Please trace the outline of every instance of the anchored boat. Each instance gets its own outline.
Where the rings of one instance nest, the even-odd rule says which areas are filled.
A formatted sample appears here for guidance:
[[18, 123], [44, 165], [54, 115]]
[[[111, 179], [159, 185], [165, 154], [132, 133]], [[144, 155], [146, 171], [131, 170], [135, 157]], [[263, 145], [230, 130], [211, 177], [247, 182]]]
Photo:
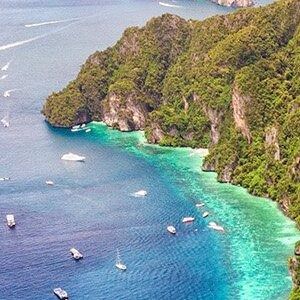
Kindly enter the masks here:
[[224, 228], [221, 226], [214, 222], [209, 222], [208, 227], [217, 231], [225, 232]]
[[120, 254], [118, 248], [117, 251], [117, 257], [115, 267], [122, 271], [124, 271], [128, 268], [126, 266], [122, 261], [120, 257]]
[[209, 212], [205, 211], [202, 215], [203, 218], [207, 218], [205, 217], [209, 216]]
[[185, 217], [182, 219], [182, 223], [189, 223], [194, 221], [196, 219], [193, 217]]
[[135, 197], [143, 197], [147, 196], [147, 191], [145, 190], [140, 190], [136, 192], [133, 194]]
[[83, 258], [83, 256], [77, 249], [73, 248], [71, 248], [70, 251], [71, 254], [75, 260], [79, 260]]
[[55, 288], [54, 290], [53, 288], [53, 293], [60, 299], [62, 300], [69, 299], [68, 296], [67, 292], [61, 288]]
[[14, 216], [13, 214], [9, 214], [5, 216], [7, 217], [6, 218], [8, 227], [12, 228], [16, 225], [15, 221]]
[[171, 225], [167, 227], [167, 231], [172, 234], [176, 234], [176, 228], [173, 226]]
[[84, 162], [85, 161], [85, 157], [84, 156], [80, 156], [76, 154], [74, 154], [70, 152], [70, 153], [65, 154], [60, 158], [63, 160], [69, 161], [73, 161]]

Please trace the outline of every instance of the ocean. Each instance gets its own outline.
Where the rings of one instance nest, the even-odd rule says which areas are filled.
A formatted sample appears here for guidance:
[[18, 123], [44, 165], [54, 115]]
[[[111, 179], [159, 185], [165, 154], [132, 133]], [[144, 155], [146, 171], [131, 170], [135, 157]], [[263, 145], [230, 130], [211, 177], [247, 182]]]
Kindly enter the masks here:
[[[103, 49], [117, 42], [126, 26], [143, 25], [150, 18], [167, 12], [177, 14], [185, 18], [202, 19], [212, 15], [228, 13], [233, 9], [218, 6], [208, 1], [94, 0], [78, 1], [0, 0], [0, 118], [9, 114], [11, 124], [9, 128], [0, 127], [0, 177], [11, 177], [11, 181], [0, 181], [0, 245], [1, 257], [0, 280], [0, 300], [55, 299], [51, 289], [61, 287], [68, 291], [71, 299], [243, 299], [247, 300], [286, 299], [291, 287], [291, 279], [288, 273], [287, 260], [292, 253], [294, 242], [300, 238], [294, 223], [285, 217], [274, 202], [249, 195], [243, 188], [217, 182], [216, 174], [201, 172], [202, 154], [189, 148], [174, 149], [147, 144], [142, 132], [122, 133], [95, 122], [90, 125], [93, 131], [73, 133], [69, 130], [52, 128], [45, 123], [40, 111], [47, 95], [62, 88], [75, 77], [87, 57], [96, 50]], [[67, 151], [87, 156], [85, 163], [70, 163], [59, 159]], [[114, 267], [117, 249], [127, 266], [127, 272], [120, 272]], [[12, 212], [16, 219], [16, 229], [10, 230], [6, 225], [4, 216]], [[84, 260], [74, 261], [68, 251], [72, 246], [83, 252]], [[225, 233], [216, 232], [207, 227], [209, 221], [214, 221], [225, 227]], [[179, 233], [172, 237], [166, 230], [167, 225], [174, 225]], [[149, 191], [146, 197], [133, 197], [132, 193], [142, 189]], [[186, 216], [194, 216], [196, 220], [191, 224], [182, 224], [181, 219]], [[46, 186], [45, 180], [54, 180], [55, 186]], [[204, 208], [196, 208], [195, 203], [204, 202]], [[205, 210], [211, 214], [204, 220], [202, 215]], [[272, 2], [262, 0], [257, 3], [262, 5]]]

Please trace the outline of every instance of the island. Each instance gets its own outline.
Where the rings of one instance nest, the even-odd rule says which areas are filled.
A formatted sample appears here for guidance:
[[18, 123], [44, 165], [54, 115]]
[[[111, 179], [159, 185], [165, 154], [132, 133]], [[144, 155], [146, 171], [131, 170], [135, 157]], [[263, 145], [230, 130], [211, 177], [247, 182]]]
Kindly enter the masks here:
[[[227, 15], [211, 17], [203, 21], [186, 20], [174, 15], [167, 14], [151, 19], [143, 28], [129, 27], [114, 46], [91, 55], [81, 69], [76, 79], [70, 82], [62, 91], [51, 94], [47, 99], [42, 110], [48, 123], [57, 127], [70, 127], [95, 120], [122, 131], [144, 130], [148, 142], [168, 146], [209, 147], [209, 154], [202, 165], [203, 170], [217, 172], [219, 181], [243, 186], [252, 194], [270, 198], [278, 202], [283, 211], [300, 225], [300, 24], [300, 0], [282, 0], [264, 7], [242, 9]], [[294, 291], [290, 299], [299, 299], [300, 292], [299, 283], [300, 269], [297, 256], [289, 262], [294, 281]]]

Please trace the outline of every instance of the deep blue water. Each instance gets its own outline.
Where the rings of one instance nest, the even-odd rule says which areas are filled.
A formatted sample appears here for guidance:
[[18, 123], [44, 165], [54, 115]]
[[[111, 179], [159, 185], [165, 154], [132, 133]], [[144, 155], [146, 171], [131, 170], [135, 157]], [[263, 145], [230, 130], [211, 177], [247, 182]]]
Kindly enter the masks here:
[[[40, 111], [47, 94], [61, 88], [75, 76], [84, 60], [95, 50], [102, 49], [116, 42], [125, 28], [130, 25], [142, 25], [151, 17], [167, 12], [175, 13], [187, 18], [199, 18], [230, 12], [231, 9], [218, 6], [208, 1], [161, 1], [178, 7], [168, 7], [151, 0], [97, 1], [0, 1], [0, 68], [11, 61], [8, 71], [0, 71], [0, 77], [7, 74], [7, 78], [0, 80], [0, 93], [16, 88], [8, 98], [0, 97], [0, 118], [10, 109], [11, 128], [0, 127], [0, 176], [10, 176], [13, 180], [0, 183], [0, 245], [1, 257], [0, 280], [0, 299], [54, 299], [51, 290], [59, 285], [69, 292], [71, 299], [285, 299], [291, 285], [286, 266], [286, 259], [292, 251], [293, 242], [299, 237], [294, 225], [277, 210], [274, 203], [250, 196], [243, 189], [216, 183], [215, 175], [200, 173], [201, 158], [187, 149], [175, 150], [148, 146], [141, 142], [141, 134], [121, 134], [94, 123], [91, 134], [74, 134], [66, 130], [51, 129], [44, 121]], [[209, 231], [194, 204], [199, 198], [205, 201], [214, 221], [220, 221], [229, 232], [223, 235]], [[88, 160], [84, 163], [72, 164], [61, 161], [60, 156], [69, 151], [85, 155]], [[117, 247], [128, 268], [127, 273], [120, 273], [114, 267]], [[17, 224], [16, 230], [9, 230], [4, 223], [6, 213], [15, 213]], [[67, 251], [74, 246], [86, 255], [82, 261], [74, 262]], [[198, 218], [193, 225], [185, 226], [179, 222], [184, 215], [193, 215]], [[149, 196], [144, 199], [131, 197], [131, 193], [140, 189], [149, 190]], [[177, 237], [168, 236], [165, 229], [168, 224], [174, 224], [179, 232]], [[41, 26], [24, 26], [52, 21], [65, 21]], [[54, 187], [44, 185], [48, 178], [56, 183]], [[271, 2], [261, 0], [260, 4]]]

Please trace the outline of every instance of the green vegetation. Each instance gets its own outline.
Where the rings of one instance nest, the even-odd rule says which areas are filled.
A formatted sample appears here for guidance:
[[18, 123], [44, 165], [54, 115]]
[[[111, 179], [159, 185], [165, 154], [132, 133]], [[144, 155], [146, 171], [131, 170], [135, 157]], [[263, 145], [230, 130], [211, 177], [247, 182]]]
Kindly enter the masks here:
[[[142, 28], [128, 28], [116, 45], [102, 52], [97, 52], [89, 57], [76, 79], [63, 90], [48, 97], [43, 109], [47, 121], [56, 126], [71, 126], [80, 122], [83, 114], [87, 119], [102, 120], [112, 126], [126, 130], [144, 129], [148, 140], [163, 145], [201, 147], [210, 147], [210, 152], [202, 168], [217, 171], [220, 181], [227, 181], [244, 186], [253, 194], [269, 197], [279, 202], [286, 213], [300, 225], [300, 21], [300, 0], [282, 0], [265, 7], [244, 9], [228, 15], [213, 17], [203, 21], [188, 21], [169, 14], [151, 20]], [[300, 299], [300, 288], [297, 283], [290, 299]], [[300, 279], [300, 268], [295, 271]]]

